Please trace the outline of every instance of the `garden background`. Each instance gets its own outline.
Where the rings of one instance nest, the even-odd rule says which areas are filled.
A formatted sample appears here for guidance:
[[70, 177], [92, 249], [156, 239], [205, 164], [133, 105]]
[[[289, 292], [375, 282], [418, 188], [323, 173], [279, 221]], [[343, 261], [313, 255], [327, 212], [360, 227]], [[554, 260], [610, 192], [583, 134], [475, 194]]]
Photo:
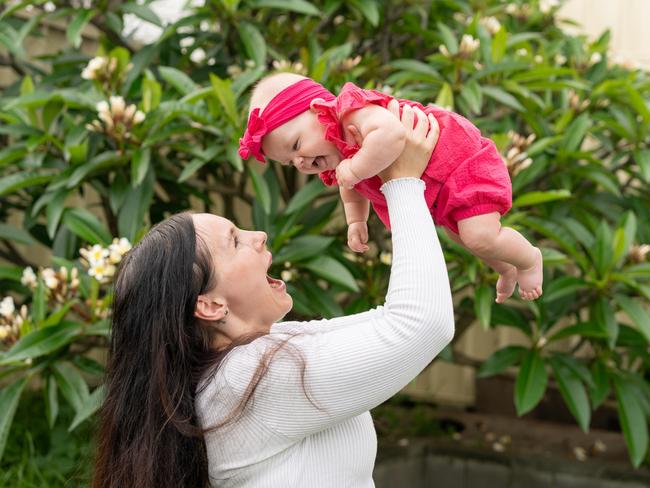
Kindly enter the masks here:
[[[542, 248], [545, 258], [545, 288], [543, 298], [530, 304], [513, 298], [504, 305], [493, 304], [496, 275], [441, 234], [456, 304], [457, 330], [453, 345], [399, 397], [376, 412], [379, 434], [398, 443], [418, 433], [460, 440], [472, 430], [462, 413], [496, 414], [575, 423], [584, 431], [599, 429], [622, 432], [629, 471], [648, 463], [650, 248], [650, 83], [647, 72], [635, 62], [611, 56], [609, 32], [587, 37], [563, 18], [558, 1], [509, 2], [494, 0], [386, 1], [364, 0], [196, 0], [177, 21], [162, 21], [148, 1], [6, 1], [0, 8], [0, 483], [9, 486], [58, 486], [83, 484], [88, 475], [94, 414], [101, 402], [104, 351], [110, 330], [111, 278], [122, 256], [150, 226], [174, 212], [190, 208], [222, 214], [244, 227], [267, 231], [275, 263], [270, 273], [286, 280], [295, 303], [292, 318], [328, 317], [365, 310], [383, 302], [390, 261], [390, 240], [375, 217], [370, 220], [372, 251], [361, 257], [347, 251], [337, 192], [279, 165], [242, 161], [235, 150], [246, 120], [247, 96], [256, 79], [277, 70], [307, 74], [335, 92], [347, 81], [425, 103], [431, 102], [461, 112], [497, 143], [513, 180], [514, 204], [504, 223], [519, 229]], [[479, 429], [480, 444], [498, 453], [523, 450], [512, 436]], [[602, 445], [573, 443], [566, 450], [572, 458], [598, 464], [606, 458]]]

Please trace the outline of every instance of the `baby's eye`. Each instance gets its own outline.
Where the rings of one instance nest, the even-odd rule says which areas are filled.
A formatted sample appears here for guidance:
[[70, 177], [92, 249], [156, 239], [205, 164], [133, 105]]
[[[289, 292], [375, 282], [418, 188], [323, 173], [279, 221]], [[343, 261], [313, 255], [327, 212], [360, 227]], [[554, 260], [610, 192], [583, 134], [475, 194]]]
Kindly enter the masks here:
[[291, 148], [295, 151], [298, 150], [299, 144], [298, 145], [298, 141], [297, 139], [294, 143], [293, 147]]

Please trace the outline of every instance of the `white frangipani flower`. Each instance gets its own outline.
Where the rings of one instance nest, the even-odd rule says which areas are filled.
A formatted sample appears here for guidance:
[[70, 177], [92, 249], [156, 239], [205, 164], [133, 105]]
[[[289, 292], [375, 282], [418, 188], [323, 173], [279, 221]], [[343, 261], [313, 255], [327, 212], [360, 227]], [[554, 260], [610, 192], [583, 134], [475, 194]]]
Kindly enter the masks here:
[[26, 267], [23, 271], [21, 279], [21, 283], [25, 286], [32, 288], [37, 286], [37, 277], [34, 271], [31, 267]]
[[15, 310], [15, 306], [14, 301], [12, 296], [6, 296], [0, 303], [0, 316], [5, 317], [3, 318], [10, 319], [13, 315]]
[[88, 271], [89, 275], [99, 281], [102, 281], [113, 276], [115, 272], [115, 266], [104, 261], [98, 262], [91, 266]]
[[286, 282], [290, 282], [292, 279], [293, 275], [291, 271], [289, 270], [283, 270], [281, 273], [281, 279]]
[[479, 22], [490, 34], [495, 35], [501, 28], [501, 24], [496, 17], [490, 16], [481, 18]]
[[597, 64], [602, 61], [602, 54], [599, 52], [594, 52], [590, 57], [590, 63], [593, 64]]
[[46, 287], [53, 290], [57, 288], [59, 284], [59, 280], [55, 270], [51, 268], [46, 268], [41, 271], [41, 275], [44, 281]]
[[207, 56], [205, 50], [201, 48], [196, 48], [198, 49], [194, 49], [190, 55], [190, 59], [195, 63], [199, 64], [205, 60]]
[[109, 247], [109, 260], [112, 264], [116, 264], [120, 262], [122, 258], [132, 247], [130, 242], [125, 238], [120, 238], [122, 239], [115, 238], [112, 243]]
[[468, 34], [464, 34], [461, 39], [459, 50], [461, 54], [465, 55], [469, 55], [473, 53], [478, 49], [480, 45], [480, 41], [472, 36]]

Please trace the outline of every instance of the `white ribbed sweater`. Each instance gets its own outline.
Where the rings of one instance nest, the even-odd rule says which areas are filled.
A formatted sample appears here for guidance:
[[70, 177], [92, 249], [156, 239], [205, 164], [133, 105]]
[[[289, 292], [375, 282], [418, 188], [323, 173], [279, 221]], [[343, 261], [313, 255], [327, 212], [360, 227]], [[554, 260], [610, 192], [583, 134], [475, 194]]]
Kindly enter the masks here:
[[[389, 287], [385, 305], [364, 313], [334, 319], [305, 322], [286, 322], [274, 324], [269, 335], [234, 349], [198, 396], [196, 404], [201, 426], [207, 427], [220, 421], [235, 407], [252, 378], [263, 352], [290, 333], [301, 332], [289, 341], [296, 348], [282, 349], [274, 358], [241, 419], [206, 436], [210, 476], [213, 487], [278, 488], [368, 488], [374, 486], [372, 475], [376, 453], [376, 435], [369, 411], [395, 394], [417, 375], [451, 340], [454, 330], [452, 301], [446, 268], [437, 235], [423, 195], [424, 182], [413, 177], [389, 181], [381, 188], [387, 201], [392, 229], [393, 259]], [[305, 362], [305, 386], [317, 409], [304, 394], [298, 358], [291, 350], [299, 350]]]

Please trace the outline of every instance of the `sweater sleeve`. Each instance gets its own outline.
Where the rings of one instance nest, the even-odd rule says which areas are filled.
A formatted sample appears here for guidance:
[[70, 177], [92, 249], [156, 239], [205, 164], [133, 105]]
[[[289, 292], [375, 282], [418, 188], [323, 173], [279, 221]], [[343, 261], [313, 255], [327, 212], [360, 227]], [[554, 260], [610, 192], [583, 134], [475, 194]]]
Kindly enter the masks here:
[[392, 224], [393, 262], [385, 305], [369, 312], [330, 321], [320, 321], [323, 328], [310, 327], [303, 334], [296, 328], [288, 335], [281, 329], [251, 344], [244, 354], [239, 354], [224, 368], [227, 382], [243, 392], [251, 380], [251, 365], [259, 364], [259, 352], [265, 352], [285, 336], [288, 340], [269, 361], [267, 373], [260, 382], [251, 405], [251, 414], [278, 433], [293, 438], [304, 437], [373, 408], [395, 394], [417, 375], [451, 341], [454, 331], [453, 309], [447, 272], [440, 244], [424, 198], [424, 182], [413, 177], [389, 181], [381, 187], [386, 197]]

